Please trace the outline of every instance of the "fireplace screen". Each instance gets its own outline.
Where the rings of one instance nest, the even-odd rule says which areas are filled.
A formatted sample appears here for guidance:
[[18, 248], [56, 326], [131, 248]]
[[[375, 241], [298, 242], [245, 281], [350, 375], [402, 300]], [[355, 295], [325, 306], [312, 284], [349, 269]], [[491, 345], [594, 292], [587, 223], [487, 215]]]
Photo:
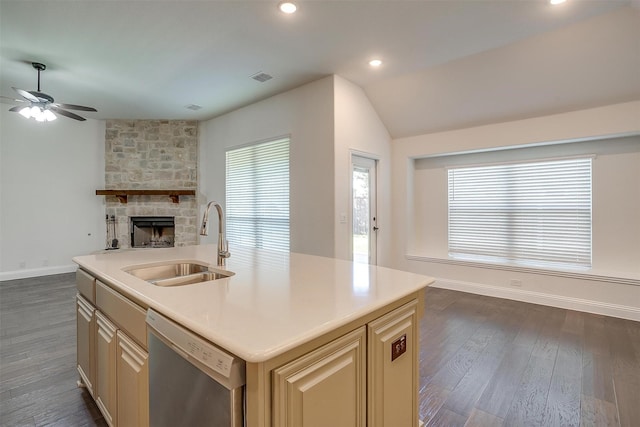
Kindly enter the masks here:
[[131, 217], [131, 247], [138, 248], [161, 248], [174, 246], [175, 232], [175, 226], [174, 217]]

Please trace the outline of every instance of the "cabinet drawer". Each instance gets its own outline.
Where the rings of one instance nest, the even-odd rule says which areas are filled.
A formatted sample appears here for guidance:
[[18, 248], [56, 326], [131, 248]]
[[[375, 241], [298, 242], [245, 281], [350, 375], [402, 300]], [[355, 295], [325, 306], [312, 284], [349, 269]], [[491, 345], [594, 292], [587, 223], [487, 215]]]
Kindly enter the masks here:
[[96, 297], [98, 309], [108, 317], [146, 350], [147, 348], [146, 311], [136, 304], [132, 302], [103, 283], [97, 280], [96, 287]]
[[95, 305], [96, 301], [96, 292], [95, 288], [96, 284], [96, 279], [92, 276], [80, 269], [77, 269], [76, 274], [76, 284], [78, 291], [84, 298], [90, 302]]

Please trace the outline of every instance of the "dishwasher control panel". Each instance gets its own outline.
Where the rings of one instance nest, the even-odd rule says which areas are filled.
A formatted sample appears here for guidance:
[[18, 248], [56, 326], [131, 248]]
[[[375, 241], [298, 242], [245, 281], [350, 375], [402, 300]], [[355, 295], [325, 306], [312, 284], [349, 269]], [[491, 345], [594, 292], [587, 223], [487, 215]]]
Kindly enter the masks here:
[[177, 353], [181, 353], [195, 359], [201, 363], [224, 377], [229, 378], [235, 358], [212, 344], [199, 337], [190, 331], [150, 309], [147, 311], [147, 324], [168, 341]]

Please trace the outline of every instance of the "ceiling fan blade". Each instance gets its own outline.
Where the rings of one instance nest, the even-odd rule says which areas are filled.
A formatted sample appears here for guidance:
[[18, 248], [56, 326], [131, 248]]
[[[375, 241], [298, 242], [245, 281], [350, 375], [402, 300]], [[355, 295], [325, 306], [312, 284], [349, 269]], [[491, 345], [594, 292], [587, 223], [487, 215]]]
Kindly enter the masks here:
[[84, 111], [97, 112], [96, 108], [70, 104], [56, 103], [55, 106], [61, 108], [76, 110]]
[[0, 96], [0, 98], [9, 100], [13, 102], [27, 102], [26, 100], [22, 99], [17, 99], [14, 97]]
[[86, 119], [78, 115], [68, 111], [62, 109], [52, 105], [48, 108], [53, 111], [55, 111], [54, 112], [67, 117], [70, 118], [81, 121], [85, 121]]
[[18, 112], [24, 108], [26, 107], [20, 105], [19, 106], [15, 106], [9, 109], [9, 111], [14, 112]]
[[42, 102], [37, 97], [28, 92], [18, 88], [12, 87], [12, 89], [18, 93], [21, 96], [27, 100], [33, 102]]

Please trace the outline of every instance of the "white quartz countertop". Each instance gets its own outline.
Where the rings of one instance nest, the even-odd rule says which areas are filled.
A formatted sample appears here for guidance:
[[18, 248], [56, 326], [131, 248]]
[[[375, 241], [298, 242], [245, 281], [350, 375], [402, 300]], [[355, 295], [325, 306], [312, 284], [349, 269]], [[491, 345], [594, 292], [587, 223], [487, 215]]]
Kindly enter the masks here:
[[234, 247], [224, 269], [236, 273], [229, 278], [176, 287], [160, 287], [133, 276], [124, 270], [132, 267], [169, 261], [189, 261], [210, 264], [213, 269], [221, 269], [215, 265], [216, 245], [201, 245], [175, 248], [119, 251], [74, 257], [74, 261], [84, 269], [126, 295], [145, 304], [198, 334], [249, 362], [263, 362], [425, 287], [434, 282], [431, 277], [380, 267], [329, 258], [294, 253], [272, 252], [247, 248]]

